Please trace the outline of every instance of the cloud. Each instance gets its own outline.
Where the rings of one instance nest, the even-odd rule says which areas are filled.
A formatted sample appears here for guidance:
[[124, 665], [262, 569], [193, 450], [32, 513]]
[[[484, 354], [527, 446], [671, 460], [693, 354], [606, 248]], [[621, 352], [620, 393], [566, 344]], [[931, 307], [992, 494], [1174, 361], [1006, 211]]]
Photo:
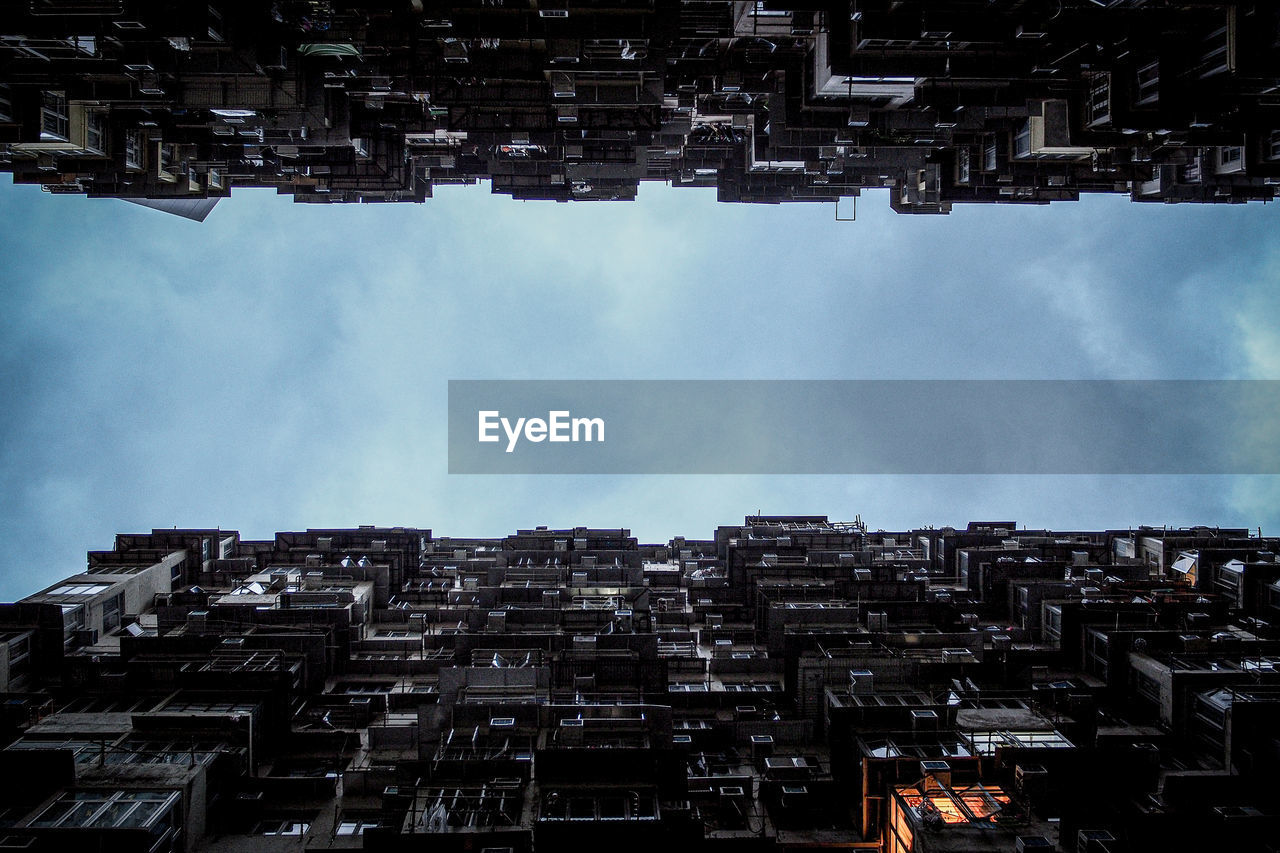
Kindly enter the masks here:
[[475, 187], [446, 189], [424, 205], [296, 206], [270, 192], [238, 192], [200, 225], [110, 200], [49, 197], [30, 187], [0, 186], [0, 363], [6, 406], [0, 410], [0, 599], [23, 596], [83, 565], [85, 550], [110, 547], [114, 532], [216, 524], [262, 538], [279, 529], [364, 523], [417, 524], [447, 535], [497, 535], [531, 524], [629, 526], [647, 540], [702, 536], [753, 511], [863, 515], [875, 527], [952, 523], [993, 515], [1057, 527], [1168, 523], [1276, 524], [1273, 478], [450, 477], [445, 472], [445, 382], [451, 378], [1025, 378], [1277, 376], [1280, 341], [1266, 319], [1275, 315], [1275, 207], [1143, 207], [1110, 197], [1042, 208], [964, 206], [950, 217], [897, 217], [878, 191], [861, 198], [856, 223], [836, 223], [829, 207], [720, 205], [709, 192], [645, 186], [633, 204], [522, 204]]

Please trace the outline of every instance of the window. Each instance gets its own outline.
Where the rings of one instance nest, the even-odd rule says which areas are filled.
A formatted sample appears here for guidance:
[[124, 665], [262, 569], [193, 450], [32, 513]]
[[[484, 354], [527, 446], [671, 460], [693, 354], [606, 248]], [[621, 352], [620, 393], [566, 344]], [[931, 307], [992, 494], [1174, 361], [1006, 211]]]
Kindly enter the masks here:
[[96, 761], [99, 755], [108, 746], [103, 742], [75, 739], [51, 740], [20, 739], [9, 745], [6, 750], [22, 751], [39, 750], [68, 750], [73, 754], [75, 762], [79, 764], [85, 764]]
[[227, 714], [254, 713], [257, 709], [257, 705], [245, 703], [221, 702], [198, 700], [177, 700], [166, 705], [162, 710], [166, 713], [212, 713]]
[[1156, 702], [1160, 702], [1161, 692], [1161, 688], [1158, 680], [1142, 672], [1134, 672], [1133, 685], [1135, 692], [1139, 695]]
[[65, 604], [60, 606], [63, 613], [64, 627], [64, 631], [68, 632], [84, 628], [85, 624], [85, 610], [83, 605], [75, 605]]
[[1110, 74], [1105, 72], [1094, 77], [1090, 90], [1089, 113], [1091, 123], [1096, 125], [1109, 123], [1111, 119], [1110, 100]]
[[1019, 157], [1023, 157], [1028, 156], [1031, 152], [1031, 141], [1030, 120], [1026, 120], [1020, 124], [1018, 129], [1014, 137], [1014, 156]]
[[54, 589], [47, 593], [49, 595], [72, 596], [85, 596], [94, 595], [107, 590], [112, 586], [109, 584], [65, 584]]
[[1224, 146], [1219, 149], [1220, 155], [1220, 164], [1224, 166], [1239, 163], [1242, 157], [1242, 146]]
[[1204, 79], [1230, 70], [1234, 63], [1234, 27], [1223, 26], [1211, 31], [1202, 38], [1200, 46], [1200, 78]]
[[138, 573], [146, 569], [148, 567], [142, 566], [102, 565], [104, 566], [95, 566], [87, 569], [85, 573], [92, 575], [130, 575]]
[[757, 17], [785, 17], [791, 14], [789, 11], [768, 9], [766, 2], [756, 1], [748, 12], [749, 15]]
[[192, 763], [205, 764], [212, 762], [217, 753], [225, 749], [225, 743], [209, 741], [151, 741], [132, 739], [111, 748], [104, 760], [109, 764], [165, 764], [188, 765]]
[[987, 140], [984, 146], [983, 153], [983, 169], [988, 172], [995, 171], [997, 167], [997, 147], [994, 137]]
[[106, 114], [101, 111], [88, 111], [85, 115], [85, 147], [101, 153], [107, 150], [106, 144], [107, 128]]
[[103, 605], [103, 611], [102, 624], [104, 633], [113, 631], [120, 626], [122, 613], [124, 606], [124, 593], [122, 592], [106, 600]]
[[1157, 104], [1159, 97], [1159, 64], [1157, 60], [1138, 69], [1136, 76], [1135, 105], [1141, 106]]
[[12, 106], [10, 96], [10, 88], [8, 84], [0, 84], [0, 122], [11, 122], [13, 114]]
[[129, 132], [125, 136], [125, 167], [128, 169], [143, 169], [142, 155], [143, 147], [141, 131], [134, 130]]
[[708, 688], [706, 684], [702, 682], [678, 682], [680, 681], [669, 684], [669, 692], [708, 692]]
[[[159, 147], [159, 160], [157, 176], [169, 182], [173, 182], [176, 178], [175, 171], [177, 160], [176, 145], [162, 143]], [[202, 550], [203, 560], [208, 561], [207, 539]]]
[[71, 701], [60, 709], [62, 713], [124, 713], [145, 712], [153, 710], [160, 704], [155, 697], [116, 697], [104, 696], [100, 697], [90, 696], [85, 696]]
[[306, 834], [310, 826], [309, 819], [287, 818], [272, 818], [259, 821], [250, 832], [251, 835], [274, 836], [290, 836], [299, 837]]
[[29, 657], [31, 632], [26, 632], [15, 637], [8, 641], [8, 659], [10, 667], [25, 660]]
[[344, 813], [335, 830], [335, 836], [362, 836], [366, 830], [377, 828], [378, 822], [376, 815], [356, 814]]
[[1224, 730], [1226, 723], [1226, 709], [1223, 705], [1229, 705], [1230, 701], [1226, 701], [1219, 696], [1229, 696], [1223, 691], [1219, 691], [1220, 695], [1209, 694], [1207, 698], [1203, 696], [1197, 697], [1195, 705], [1195, 716], [1211, 729], [1219, 731]]
[[29, 825], [33, 827], [94, 828], [143, 828], [158, 833], [175, 824], [179, 796], [178, 792], [160, 791], [117, 791], [87, 790], [64, 792]]
[[65, 93], [46, 91], [42, 93], [41, 124], [41, 141], [68, 141], [69, 130], [70, 126], [68, 108]]

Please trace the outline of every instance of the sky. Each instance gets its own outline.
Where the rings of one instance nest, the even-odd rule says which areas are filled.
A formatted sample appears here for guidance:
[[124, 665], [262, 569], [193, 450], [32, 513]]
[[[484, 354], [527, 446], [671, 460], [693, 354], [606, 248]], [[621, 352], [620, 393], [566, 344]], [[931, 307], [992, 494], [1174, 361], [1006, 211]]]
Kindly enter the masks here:
[[882, 191], [858, 199], [856, 222], [837, 222], [831, 204], [733, 205], [716, 203], [714, 191], [644, 185], [633, 203], [516, 202], [483, 186], [442, 188], [424, 205], [297, 205], [266, 190], [238, 190], [200, 224], [115, 200], [50, 195], [0, 179], [0, 601], [19, 599], [83, 568], [86, 550], [110, 549], [115, 533], [166, 527], [219, 527], [262, 539], [282, 530], [365, 524], [420, 526], [445, 536], [499, 536], [531, 525], [628, 527], [644, 542], [703, 537], [754, 512], [819, 514], [889, 530], [991, 519], [1056, 529], [1206, 524], [1275, 530], [1280, 522], [1280, 478], [1272, 476], [449, 476], [446, 455], [446, 382], [455, 379], [1280, 379], [1280, 206], [1133, 205], [1124, 197], [1096, 197], [1049, 206], [971, 205], [942, 217], [894, 215]]

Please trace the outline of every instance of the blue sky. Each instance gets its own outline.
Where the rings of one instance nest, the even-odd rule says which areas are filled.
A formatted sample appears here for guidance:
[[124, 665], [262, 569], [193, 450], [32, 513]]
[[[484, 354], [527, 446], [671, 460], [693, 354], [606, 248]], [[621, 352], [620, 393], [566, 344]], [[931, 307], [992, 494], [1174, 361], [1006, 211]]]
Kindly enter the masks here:
[[714, 526], [759, 511], [861, 515], [875, 529], [996, 518], [1055, 528], [1203, 523], [1275, 528], [1280, 520], [1280, 485], [1275, 477], [760, 477], [450, 476], [445, 472], [447, 379], [1280, 378], [1280, 241], [1276, 205], [1234, 207], [1138, 205], [1107, 196], [1048, 207], [968, 206], [946, 217], [895, 216], [880, 191], [860, 198], [856, 223], [836, 222], [831, 205], [717, 205], [712, 191], [643, 186], [637, 203], [556, 205], [491, 196], [486, 186], [443, 189], [425, 205], [296, 205], [267, 191], [238, 191], [201, 225], [117, 201], [52, 196], [0, 179], [0, 449], [0, 601], [20, 597], [82, 567], [86, 549], [110, 548], [115, 532], [216, 525], [262, 539], [278, 530], [371, 523], [426, 526], [443, 535], [498, 535], [533, 524], [628, 526], [645, 541], [709, 536]]

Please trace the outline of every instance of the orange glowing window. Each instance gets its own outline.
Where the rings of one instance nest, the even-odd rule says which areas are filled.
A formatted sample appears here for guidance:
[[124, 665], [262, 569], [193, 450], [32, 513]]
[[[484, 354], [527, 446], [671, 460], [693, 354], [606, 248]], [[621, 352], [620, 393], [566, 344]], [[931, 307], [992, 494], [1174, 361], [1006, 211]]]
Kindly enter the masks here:
[[975, 785], [961, 790], [949, 790], [935, 789], [923, 794], [914, 786], [899, 787], [898, 792], [905, 805], [923, 817], [938, 815], [945, 824], [959, 824], [968, 823], [972, 820], [983, 820], [997, 813], [1010, 802], [1010, 798], [999, 787]]

